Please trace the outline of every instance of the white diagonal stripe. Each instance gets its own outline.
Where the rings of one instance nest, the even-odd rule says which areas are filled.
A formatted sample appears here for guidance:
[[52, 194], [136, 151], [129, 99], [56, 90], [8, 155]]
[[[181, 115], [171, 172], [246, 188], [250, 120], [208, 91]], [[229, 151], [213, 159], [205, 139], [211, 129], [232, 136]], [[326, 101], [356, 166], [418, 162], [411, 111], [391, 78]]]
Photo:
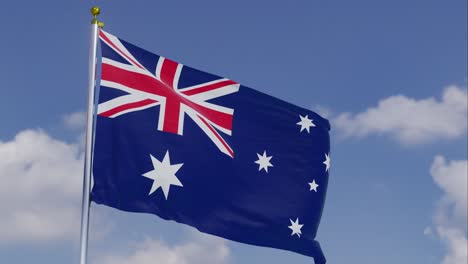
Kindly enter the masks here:
[[154, 102], [154, 103], [138, 107], [136, 107], [119, 112], [111, 116], [110, 117], [110, 118], [114, 118], [119, 116], [125, 114], [132, 112], [143, 110], [148, 108], [156, 106], [160, 104], [160, 102]]
[[113, 66], [120, 69], [136, 73], [139, 73], [156, 79], [154, 75], [144, 69], [142, 69], [136, 66], [132, 65], [126, 64], [116, 61], [106, 58], [102, 58], [102, 64], [105, 64]]
[[161, 102], [161, 107], [160, 107], [158, 123], [157, 129], [160, 131], [163, 131], [164, 121], [165, 115], [165, 111], [166, 107], [165, 100]]
[[[106, 36], [120, 51], [115, 49], [112, 45], [107, 45], [119, 54], [126, 60], [130, 63], [132, 64], [136, 63], [136, 66], [141, 67], [139, 68], [145, 69], [133, 56], [120, 41], [117, 37], [113, 35], [102, 30], [101, 30]], [[126, 58], [128, 57], [131, 58], [134, 62], [131, 61]], [[126, 57], [122, 55], [122, 51], [126, 56], [128, 56]], [[101, 40], [107, 43], [108, 44], [105, 40], [101, 38]]]
[[207, 86], [221, 82], [228, 81], [229, 81], [229, 79], [223, 78], [221, 79], [220, 79], [204, 83], [197, 85], [192, 86], [179, 89], [179, 92], [184, 92], [188, 91], [202, 87]]
[[[229, 156], [231, 156], [231, 155], [228, 150], [224, 145], [218, 138], [213, 132], [213, 131], [209, 129], [207, 125], [204, 123], [193, 109], [186, 107], [185, 111], [191, 118], [205, 133], [219, 149], [222, 152]], [[222, 138], [218, 133], [218, 135], [222, 140]]]
[[232, 131], [228, 129], [222, 127], [210, 121], [209, 119], [205, 118], [203, 119], [208, 122], [208, 123], [216, 128], [222, 132], [230, 136], [232, 136]]
[[206, 101], [215, 98], [234, 93], [239, 91], [240, 84], [231, 84], [226, 86], [211, 90], [196, 94], [187, 96], [191, 99], [199, 101]]
[[208, 102], [193, 100], [192, 101], [200, 105], [210, 109], [213, 110], [231, 115], [233, 115], [234, 111], [233, 109], [226, 107], [222, 107], [224, 106], [216, 105]]
[[146, 99], [147, 98], [143, 96], [138, 94], [131, 94], [127, 95], [124, 95], [105, 102], [99, 104], [98, 107], [98, 114], [109, 111], [110, 110], [125, 104], [136, 102]]
[[165, 58], [161, 56], [160, 56], [158, 60], [158, 62], [156, 68], [155, 75], [158, 80], [161, 80], [161, 72], [162, 66], [164, 62]]
[[101, 86], [103, 86], [120, 90], [130, 94], [138, 94], [143, 96], [148, 99], [152, 99], [157, 101], [161, 101], [165, 100], [165, 97], [142, 91], [129, 87], [126, 86], [119, 83], [109, 81], [105, 80], [101, 80]]

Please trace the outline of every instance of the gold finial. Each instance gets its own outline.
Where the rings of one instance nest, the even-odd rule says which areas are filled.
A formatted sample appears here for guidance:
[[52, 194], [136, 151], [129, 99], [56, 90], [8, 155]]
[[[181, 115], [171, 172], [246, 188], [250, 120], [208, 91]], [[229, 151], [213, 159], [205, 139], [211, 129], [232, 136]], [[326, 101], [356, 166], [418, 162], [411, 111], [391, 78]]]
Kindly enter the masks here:
[[91, 8], [90, 11], [93, 16], [93, 18], [91, 22], [91, 24], [97, 24], [100, 28], [104, 27], [104, 23], [100, 21], [97, 20], [97, 17], [100, 13], [100, 8], [96, 6], [95, 6]]

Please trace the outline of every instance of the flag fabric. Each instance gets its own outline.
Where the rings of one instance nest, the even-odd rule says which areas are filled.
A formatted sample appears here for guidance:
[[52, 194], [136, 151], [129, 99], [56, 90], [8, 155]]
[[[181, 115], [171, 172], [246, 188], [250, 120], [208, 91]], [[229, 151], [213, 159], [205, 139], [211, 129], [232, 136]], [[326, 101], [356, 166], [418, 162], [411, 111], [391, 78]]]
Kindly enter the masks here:
[[194, 227], [203, 232], [247, 244], [288, 250], [313, 257], [316, 263], [326, 263], [319, 244], [315, 239], [325, 201], [330, 163], [329, 122], [314, 112], [294, 105], [221, 77], [192, 68], [140, 48], [101, 30], [99, 34], [102, 54], [101, 72], [93, 157], [93, 170], [94, 184], [91, 195], [92, 201], [129, 212], [148, 213]]

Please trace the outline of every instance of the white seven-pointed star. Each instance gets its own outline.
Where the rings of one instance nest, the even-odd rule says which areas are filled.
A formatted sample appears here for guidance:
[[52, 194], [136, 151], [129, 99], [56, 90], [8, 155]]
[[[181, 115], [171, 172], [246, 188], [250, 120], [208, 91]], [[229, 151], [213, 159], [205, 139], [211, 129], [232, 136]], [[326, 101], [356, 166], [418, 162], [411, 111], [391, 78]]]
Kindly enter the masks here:
[[322, 163], [325, 164], [326, 168], [327, 173], [328, 172], [330, 168], [331, 164], [330, 164], [331, 162], [329, 154], [325, 153], [325, 161]]
[[311, 183], [307, 183], [310, 185], [310, 191], [312, 191], [312, 190], [316, 192], [317, 192], [317, 187], [320, 185], [316, 184], [315, 180], [314, 179]]
[[156, 191], [157, 189], [161, 187], [167, 201], [169, 193], [171, 184], [172, 185], [183, 187], [182, 183], [178, 179], [175, 174], [182, 166], [184, 164], [175, 164], [171, 165], [170, 162], [169, 151], [167, 151], [162, 161], [162, 162], [158, 160], [150, 154], [151, 159], [154, 169], [154, 170], [147, 172], [142, 176], [153, 180], [152, 187], [148, 195], [150, 195]]
[[296, 124], [301, 126], [301, 129], [300, 131], [301, 133], [304, 129], [307, 130], [308, 133], [310, 133], [310, 127], [315, 127], [315, 123], [314, 125], [313, 120], [308, 118], [308, 115], [307, 115], [304, 117], [300, 115], [299, 114], [301, 121], [300, 121]]
[[273, 166], [270, 162], [273, 156], [267, 156], [266, 151], [264, 151], [263, 155], [261, 155], [257, 153], [258, 159], [258, 160], [254, 162], [257, 164], [259, 164], [259, 171], [263, 169], [268, 173], [268, 167], [273, 167]]
[[302, 233], [301, 230], [304, 225], [303, 224], [299, 224], [299, 220], [297, 217], [296, 221], [294, 221], [290, 219], [291, 224], [292, 225], [287, 228], [289, 228], [293, 231], [292, 232], [291, 236], [297, 235], [299, 238]]

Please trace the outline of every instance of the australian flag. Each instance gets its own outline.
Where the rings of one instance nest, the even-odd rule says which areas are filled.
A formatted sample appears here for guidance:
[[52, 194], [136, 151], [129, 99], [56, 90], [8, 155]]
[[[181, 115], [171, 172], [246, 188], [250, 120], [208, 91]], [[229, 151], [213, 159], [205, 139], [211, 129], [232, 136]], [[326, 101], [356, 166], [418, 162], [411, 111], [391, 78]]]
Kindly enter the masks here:
[[326, 263], [319, 244], [315, 239], [325, 201], [330, 163], [329, 122], [315, 113], [239, 84], [234, 81], [195, 69], [142, 49], [101, 30], [99, 34], [102, 52], [101, 76], [95, 135], [93, 162], [94, 185], [91, 196], [92, 201], [130, 212], [148, 213], [194, 227], [203, 232], [243, 243], [287, 250], [313, 257], [316, 263]]

